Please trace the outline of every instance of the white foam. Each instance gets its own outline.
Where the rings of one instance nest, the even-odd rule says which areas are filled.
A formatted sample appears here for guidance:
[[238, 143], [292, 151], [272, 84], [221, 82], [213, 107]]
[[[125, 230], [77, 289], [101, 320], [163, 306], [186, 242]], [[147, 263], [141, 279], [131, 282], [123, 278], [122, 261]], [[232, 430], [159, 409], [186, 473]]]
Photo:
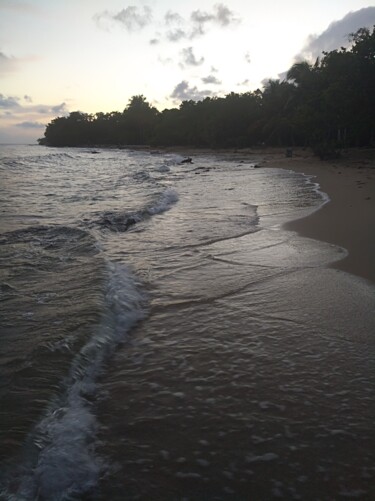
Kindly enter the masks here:
[[144, 317], [144, 298], [139, 289], [139, 284], [126, 267], [119, 264], [109, 264], [109, 282], [106, 296], [107, 310], [97, 331], [76, 356], [71, 366], [70, 375], [66, 382], [66, 391], [59, 401], [52, 404], [48, 413], [39, 423], [33, 433], [33, 442], [40, 450], [36, 464], [26, 466], [27, 472], [20, 481], [17, 499], [32, 500], [39, 496], [43, 499], [61, 500], [87, 492], [94, 488], [104, 465], [95, 452], [95, 442], [98, 423], [92, 409], [92, 404], [88, 398], [95, 395], [97, 387], [96, 379], [111, 355], [135, 323]]
[[152, 206], [148, 208], [148, 214], [153, 215], [158, 214], [166, 211], [170, 209], [179, 199], [178, 193], [173, 189], [167, 188], [162, 194], [157, 202]]

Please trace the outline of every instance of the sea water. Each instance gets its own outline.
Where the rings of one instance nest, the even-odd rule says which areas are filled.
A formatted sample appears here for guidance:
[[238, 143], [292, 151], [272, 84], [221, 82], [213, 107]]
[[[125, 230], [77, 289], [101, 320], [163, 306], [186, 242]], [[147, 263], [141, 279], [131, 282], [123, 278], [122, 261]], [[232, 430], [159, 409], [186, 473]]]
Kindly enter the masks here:
[[0, 146], [0, 246], [1, 272], [0, 399], [0, 498], [7, 500], [105, 500], [336, 499], [345, 498], [368, 499], [375, 497], [374, 364], [375, 302], [374, 285], [328, 266], [346, 255], [347, 250], [299, 236], [282, 228], [285, 222], [311, 214], [328, 200], [311, 178], [287, 170], [256, 168], [258, 158], [247, 155], [197, 155], [191, 164], [181, 164], [183, 157], [173, 153], [111, 149], [69, 148], [59, 149], [30, 146]]

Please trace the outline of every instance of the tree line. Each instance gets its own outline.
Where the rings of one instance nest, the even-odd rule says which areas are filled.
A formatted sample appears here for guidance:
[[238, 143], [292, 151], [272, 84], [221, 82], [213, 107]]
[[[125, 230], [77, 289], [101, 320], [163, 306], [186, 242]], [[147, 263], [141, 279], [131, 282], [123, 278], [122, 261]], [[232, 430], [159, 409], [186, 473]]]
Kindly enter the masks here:
[[133, 96], [123, 112], [88, 114], [76, 111], [65, 117], [57, 117], [47, 125], [44, 136], [38, 143], [51, 146], [124, 145], [181, 146], [219, 148], [239, 148], [259, 145], [282, 146], [309, 146], [322, 156], [327, 155], [342, 147], [375, 146], [375, 29], [375, 25], [372, 30], [363, 27], [350, 36], [350, 48], [342, 48], [324, 53], [313, 65], [306, 61], [295, 63], [289, 70], [284, 80], [269, 80], [263, 89], [239, 94], [233, 92], [223, 97], [207, 97], [200, 101], [184, 100], [178, 108], [159, 111], [149, 103], [143, 95]]

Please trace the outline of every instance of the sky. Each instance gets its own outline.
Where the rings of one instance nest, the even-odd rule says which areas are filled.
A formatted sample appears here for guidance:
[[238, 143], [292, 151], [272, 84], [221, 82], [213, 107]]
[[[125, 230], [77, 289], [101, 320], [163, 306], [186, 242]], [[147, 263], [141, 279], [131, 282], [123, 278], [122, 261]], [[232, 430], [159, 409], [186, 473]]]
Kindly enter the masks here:
[[295, 61], [305, 59], [313, 61], [325, 50], [332, 50], [348, 44], [347, 35], [364, 26], [371, 27], [375, 24], [375, 6], [372, 0], [188, 0], [8, 0], [0, 0], [0, 143], [33, 143], [43, 135], [46, 125], [54, 118], [76, 110], [88, 113], [123, 111], [132, 96], [143, 94], [150, 103], [160, 110], [179, 106], [183, 99], [199, 100], [207, 96], [224, 96], [230, 92], [243, 93], [261, 88], [267, 79], [282, 78]]

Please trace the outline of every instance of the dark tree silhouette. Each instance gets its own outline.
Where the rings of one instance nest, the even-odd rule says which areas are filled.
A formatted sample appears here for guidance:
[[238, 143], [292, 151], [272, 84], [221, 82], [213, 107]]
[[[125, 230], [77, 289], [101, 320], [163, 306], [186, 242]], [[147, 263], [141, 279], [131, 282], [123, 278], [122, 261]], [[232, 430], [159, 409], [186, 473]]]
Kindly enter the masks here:
[[177, 108], [160, 112], [148, 102], [143, 95], [132, 96], [123, 112], [99, 113], [91, 115], [76, 111], [65, 117], [54, 118], [47, 126], [44, 137], [39, 143], [54, 146], [103, 145], [174, 145], [219, 148], [239, 148], [262, 144], [284, 146], [300, 145], [312, 147], [322, 158], [336, 152], [338, 148], [354, 146], [374, 146], [375, 139], [375, 26], [372, 31], [362, 28], [350, 36], [350, 49], [342, 48], [325, 53], [313, 64], [303, 61], [295, 63], [288, 71], [286, 80], [269, 80], [262, 91], [258, 90], [241, 94], [231, 93], [224, 97], [207, 97], [200, 101], [186, 100]]

